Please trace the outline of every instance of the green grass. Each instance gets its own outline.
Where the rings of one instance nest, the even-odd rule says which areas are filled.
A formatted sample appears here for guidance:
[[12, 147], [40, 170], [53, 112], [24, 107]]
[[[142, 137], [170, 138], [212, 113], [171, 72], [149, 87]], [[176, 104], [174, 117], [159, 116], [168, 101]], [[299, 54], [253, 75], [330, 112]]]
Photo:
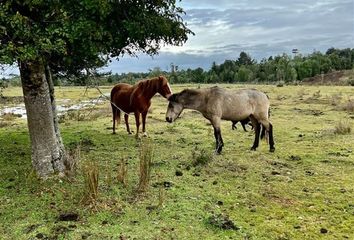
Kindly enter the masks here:
[[[256, 152], [249, 150], [253, 141], [253, 132], [244, 132], [239, 124], [238, 130], [231, 130], [231, 122], [222, 122], [222, 133], [225, 145], [221, 155], [210, 157], [214, 150], [214, 138], [212, 128], [200, 114], [189, 110], [185, 111], [175, 123], [169, 124], [164, 121], [167, 101], [158, 96], [154, 97], [147, 123], [147, 130], [152, 144], [153, 154], [150, 185], [144, 194], [137, 194], [139, 179], [139, 140], [127, 134], [123, 122], [119, 127], [116, 135], [111, 135], [111, 115], [108, 102], [89, 111], [100, 113], [94, 119], [85, 117], [79, 121], [68, 118], [60, 125], [66, 146], [72, 148], [81, 143], [79, 168], [75, 177], [69, 180], [51, 179], [43, 183], [36, 178], [31, 166], [29, 138], [25, 120], [0, 120], [7, 124], [0, 124], [0, 239], [35, 239], [42, 236], [52, 239], [258, 239], [353, 239], [354, 213], [354, 133], [335, 134], [334, 130], [340, 119], [353, 126], [354, 112], [344, 110], [341, 106], [354, 96], [354, 89], [350, 87], [286, 86], [282, 87], [256, 85], [221, 85], [230, 88], [254, 87], [266, 92], [271, 100], [271, 120], [273, 124], [276, 147], [275, 153], [268, 153], [268, 146], [263, 140]], [[98, 163], [99, 171], [98, 197], [94, 203], [84, 202], [85, 186], [83, 167], [88, 162]], [[57, 88], [57, 98], [78, 100], [99, 96], [97, 90], [90, 90], [89, 95], [83, 96], [85, 88]], [[212, 217], [226, 215], [240, 230], [225, 230], [209, 222]], [[117, 179], [118, 168], [123, 158], [128, 163], [127, 185], [123, 186]], [[58, 216], [66, 211], [79, 214], [79, 220], [70, 222], [58, 221]], [[197, 149], [207, 159], [204, 164], [194, 164]], [[6, 89], [3, 95], [14, 96], [20, 95], [20, 89]], [[188, 85], [175, 85], [171, 88], [176, 92]], [[164, 186], [162, 205], [160, 200], [161, 186]], [[134, 118], [130, 117], [131, 128], [135, 130]], [[328, 233], [321, 233], [321, 228], [326, 229]], [[103, 92], [109, 92], [110, 88], [106, 87]], [[82, 110], [84, 117], [89, 113]], [[335, 96], [340, 93], [341, 99]]]

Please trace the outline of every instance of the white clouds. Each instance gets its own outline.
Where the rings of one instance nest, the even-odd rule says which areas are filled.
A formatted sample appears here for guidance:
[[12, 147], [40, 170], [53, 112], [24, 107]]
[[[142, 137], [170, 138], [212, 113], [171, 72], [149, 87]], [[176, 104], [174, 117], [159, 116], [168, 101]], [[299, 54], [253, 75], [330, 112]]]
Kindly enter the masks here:
[[[348, 47], [354, 48], [354, 0], [295, 0], [291, 1], [279, 0], [271, 0], [267, 1], [259, 0], [240, 0], [236, 1], [218, 0], [207, 0], [203, 1], [195, 0], [186, 0], [181, 2], [187, 14], [184, 18], [188, 22], [188, 26], [195, 32], [196, 36], [191, 36], [185, 45], [181, 47], [166, 46], [162, 48], [161, 53], [152, 60], [148, 57], [142, 57], [138, 60], [132, 60], [141, 71], [158, 65], [165, 71], [171, 62], [186, 68], [204, 67], [209, 68], [213, 61], [222, 62], [226, 59], [235, 59], [241, 51], [245, 51], [258, 59], [272, 55], [286, 53], [291, 53], [291, 49], [297, 48], [303, 53], [311, 53], [314, 49], [324, 51], [331, 47], [343, 48]], [[117, 65], [119, 70], [119, 64], [126, 65], [130, 60], [124, 59]], [[129, 67], [122, 70], [127, 71]]]
[[183, 0], [180, 4], [187, 13], [184, 17], [191, 29], [195, 32], [196, 36], [190, 36], [185, 46], [166, 46], [161, 49], [160, 55], [153, 57], [139, 55], [139, 59], [124, 56], [120, 61], [114, 61], [109, 67], [113, 72], [146, 71], [150, 68], [158, 66], [166, 71], [172, 61], [183, 68], [191, 68], [200, 67], [209, 68], [213, 61], [220, 63], [227, 59], [236, 59], [241, 51], [245, 51], [258, 59], [285, 52], [290, 54], [292, 48], [298, 48], [301, 53], [311, 53], [314, 49], [324, 51], [331, 47], [343, 48], [348, 47], [354, 48], [354, 0], [294, 0], [290, 1], [282, 0], [202, 0]]

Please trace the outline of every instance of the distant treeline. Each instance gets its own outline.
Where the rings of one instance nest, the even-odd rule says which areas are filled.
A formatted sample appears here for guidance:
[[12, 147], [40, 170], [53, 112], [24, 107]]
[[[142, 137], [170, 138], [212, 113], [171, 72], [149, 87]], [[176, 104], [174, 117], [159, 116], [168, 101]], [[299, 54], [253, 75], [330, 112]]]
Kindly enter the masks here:
[[324, 53], [316, 51], [308, 55], [304, 55], [298, 54], [294, 56], [290, 56], [287, 54], [280, 55], [273, 57], [265, 58], [258, 62], [245, 52], [241, 52], [239, 56], [236, 60], [226, 60], [221, 64], [212, 63], [211, 69], [206, 71], [201, 68], [183, 70], [171, 63], [171, 70], [167, 72], [157, 68], [153, 69], [148, 73], [127, 73], [111, 75], [107, 77], [107, 83], [128, 82], [132, 83], [137, 80], [161, 74], [167, 75], [171, 83], [233, 83], [256, 82], [256, 83], [277, 82], [281, 81], [286, 82], [293, 82], [301, 80], [308, 77], [312, 77], [321, 74], [325, 74], [332, 71], [340, 70], [353, 69], [354, 63], [354, 48], [339, 49], [331, 48]]
[[[54, 76], [54, 84], [57, 85], [111, 85], [119, 82], [134, 83], [139, 80], [157, 76], [164, 75], [168, 77], [170, 83], [243, 83], [247, 82], [258, 83], [267, 83], [278, 82], [291, 83], [305, 79], [303, 78], [313, 77], [317, 75], [339, 70], [353, 69], [354, 65], [354, 48], [339, 49], [331, 48], [324, 53], [316, 51], [311, 54], [307, 55], [296, 54], [292, 56], [285, 54], [265, 58], [258, 62], [245, 52], [241, 52], [239, 56], [236, 60], [225, 60], [224, 63], [218, 65], [214, 62], [209, 70], [205, 70], [201, 68], [191, 69], [181, 69], [172, 63], [169, 71], [164, 71], [157, 67], [145, 73], [100, 74], [98, 74], [94, 77], [91, 75], [84, 75], [80, 77], [64, 77]], [[5, 84], [15, 86], [21, 84], [19, 77], [15, 77], [11, 80], [9, 79], [0, 81], [0, 87]]]

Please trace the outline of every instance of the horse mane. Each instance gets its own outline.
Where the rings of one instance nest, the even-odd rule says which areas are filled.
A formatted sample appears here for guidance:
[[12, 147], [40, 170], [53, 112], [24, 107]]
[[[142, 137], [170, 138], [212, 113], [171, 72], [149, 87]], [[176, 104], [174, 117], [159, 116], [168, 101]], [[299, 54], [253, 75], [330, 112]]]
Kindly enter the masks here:
[[200, 90], [194, 89], [185, 89], [178, 93], [174, 94], [169, 98], [169, 102], [170, 101], [180, 102], [180, 98], [181, 99], [188, 101], [201, 94]]
[[162, 76], [158, 76], [160, 77], [155, 77], [150, 79], [146, 79], [138, 81], [137, 83], [133, 85], [133, 89], [132, 93], [130, 97], [130, 104], [131, 104], [134, 97], [137, 94], [141, 95], [143, 93], [148, 90], [149, 91], [153, 92], [154, 90], [155, 92], [160, 81], [161, 83], [164, 77]]

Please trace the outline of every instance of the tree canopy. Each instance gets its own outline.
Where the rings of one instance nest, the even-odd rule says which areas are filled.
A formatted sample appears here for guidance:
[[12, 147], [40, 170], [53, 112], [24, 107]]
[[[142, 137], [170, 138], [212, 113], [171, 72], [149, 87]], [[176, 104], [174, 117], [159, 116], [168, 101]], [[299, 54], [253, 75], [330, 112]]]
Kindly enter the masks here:
[[156, 54], [162, 44], [168, 44], [179, 45], [184, 43], [192, 32], [183, 21], [182, 17], [184, 13], [182, 9], [176, 6], [175, 0], [157, 1], [153, 0], [55, 0], [9, 0], [0, 2], [0, 63], [12, 64], [18, 61], [28, 61], [42, 56], [51, 67], [52, 71], [67, 74], [79, 74], [82, 69], [97, 67], [103, 66], [110, 58], [125, 54], [133, 55], [138, 51], [152, 55]]

